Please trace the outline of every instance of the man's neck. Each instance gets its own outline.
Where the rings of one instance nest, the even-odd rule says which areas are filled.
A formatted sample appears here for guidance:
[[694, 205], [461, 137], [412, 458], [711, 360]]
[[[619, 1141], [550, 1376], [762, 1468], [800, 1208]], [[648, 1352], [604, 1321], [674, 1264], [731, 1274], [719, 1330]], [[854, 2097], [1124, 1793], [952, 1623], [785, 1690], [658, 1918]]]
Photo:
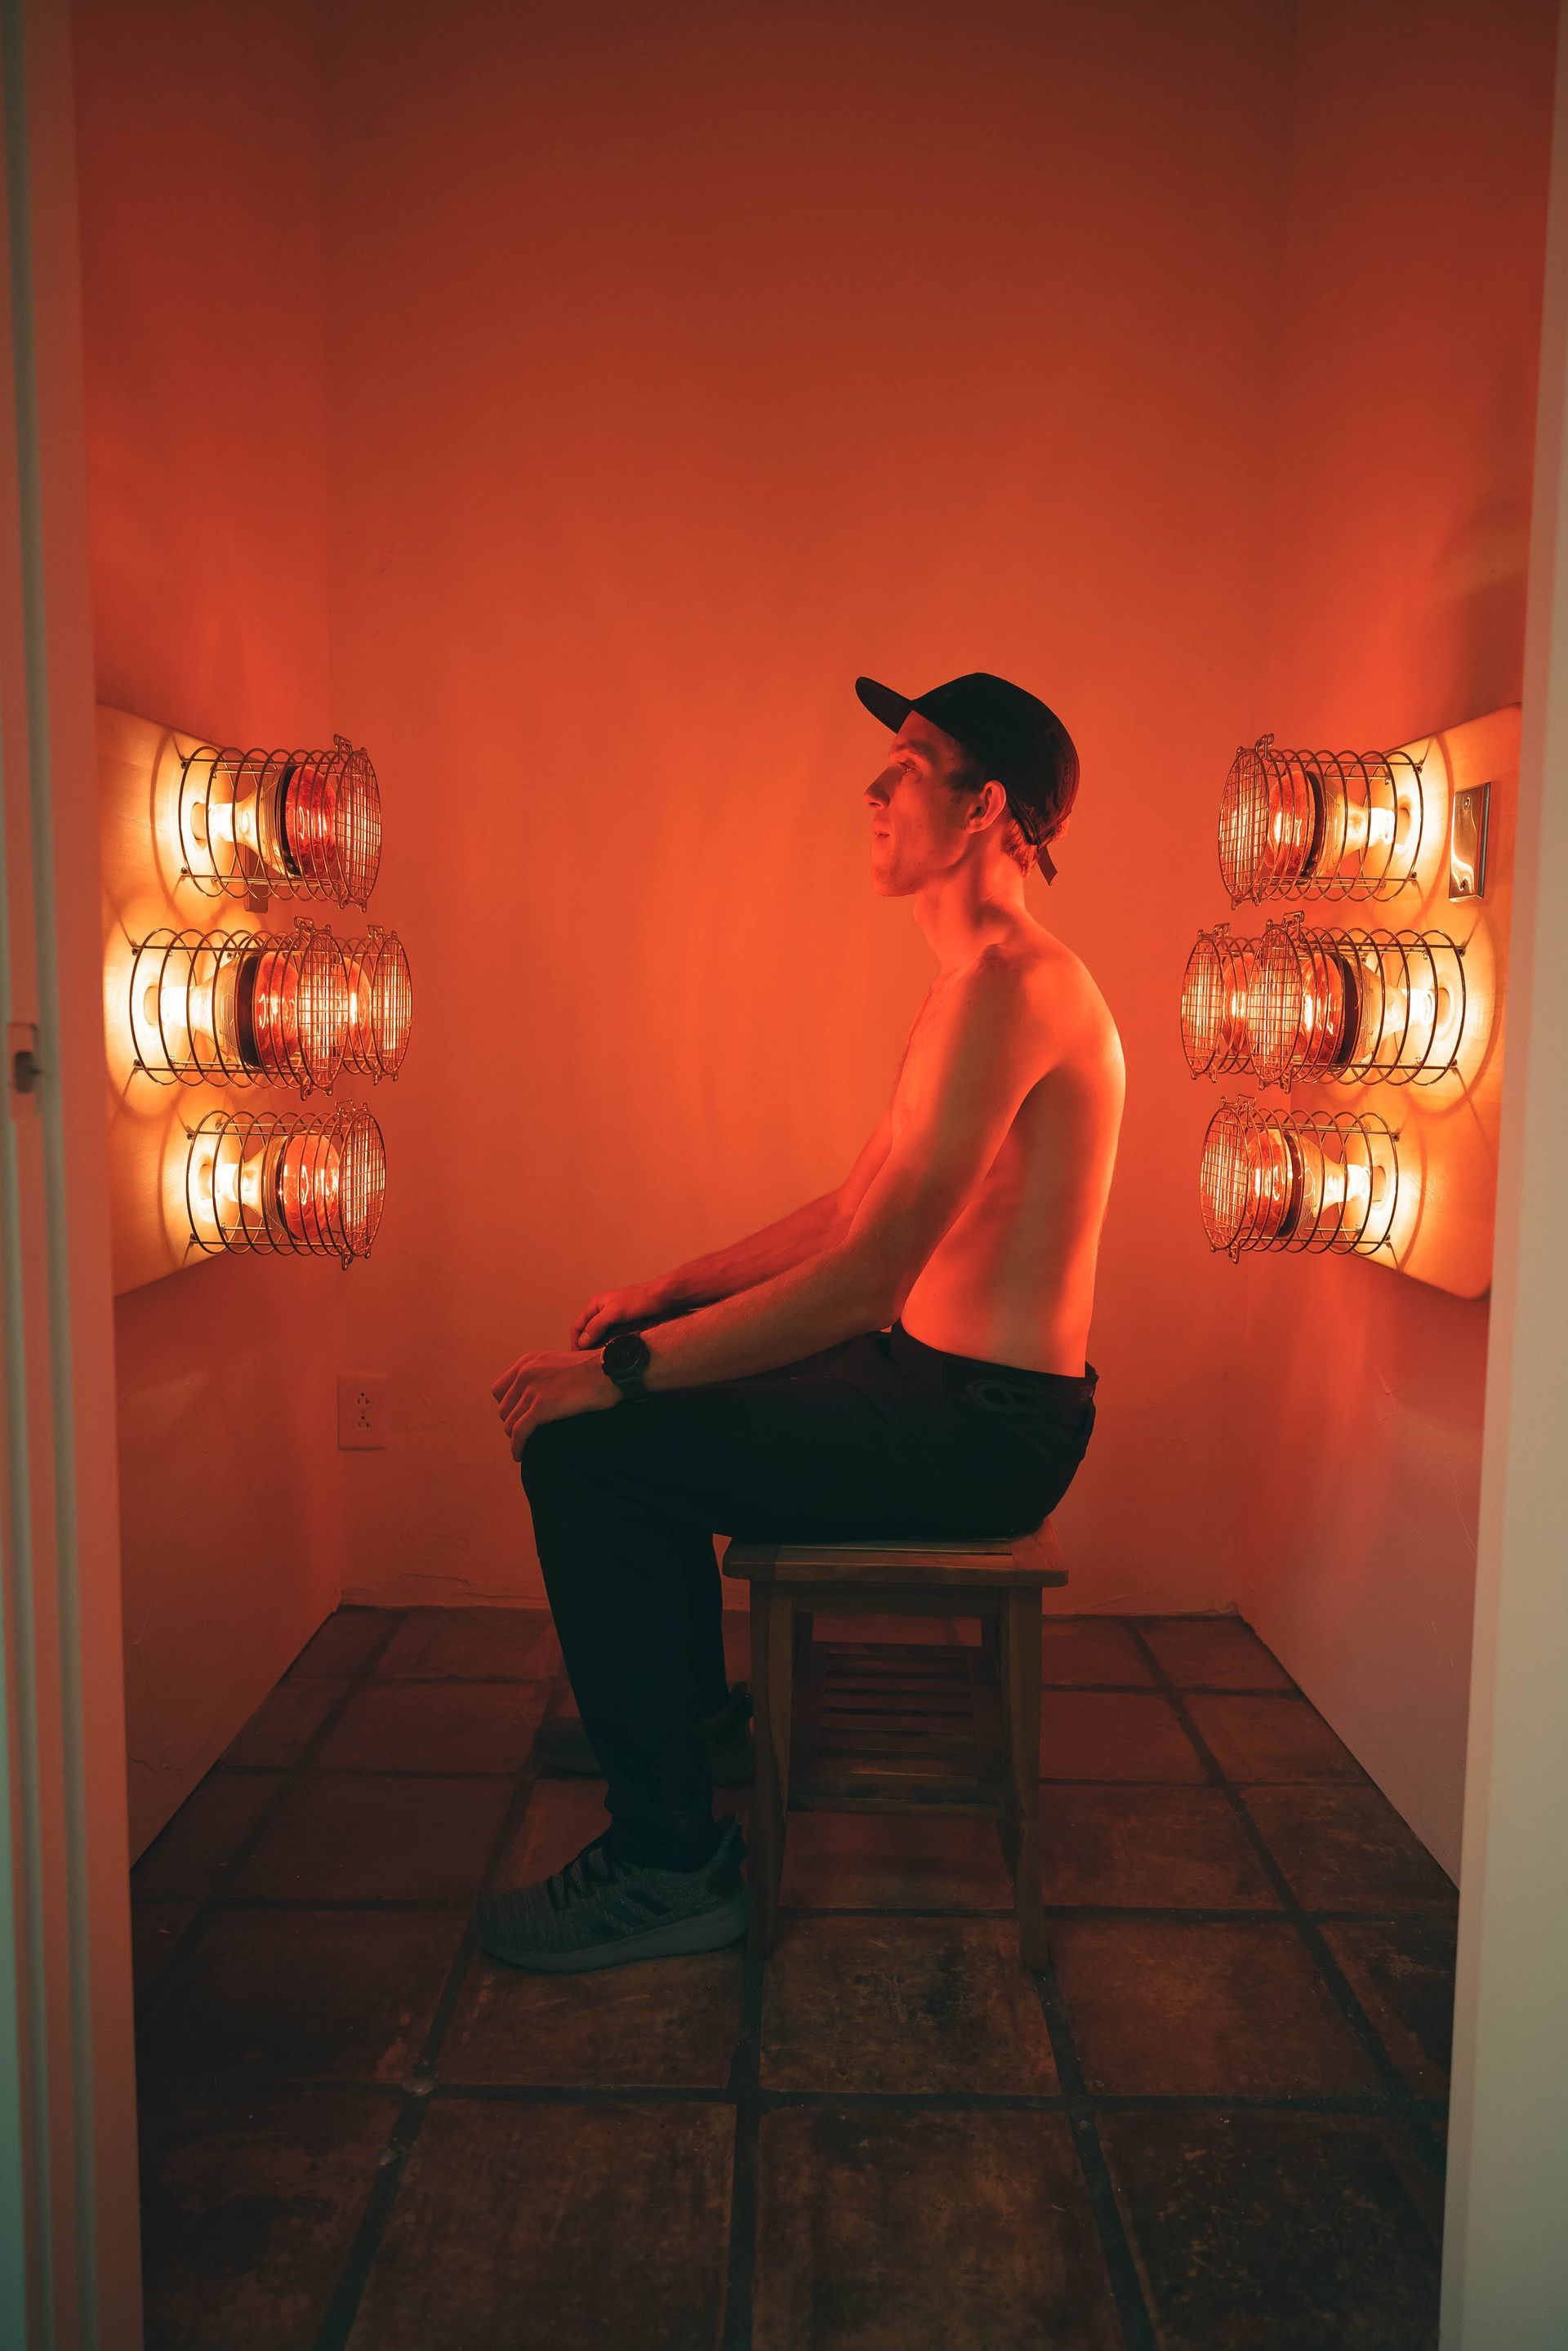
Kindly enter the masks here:
[[988, 946], [1008, 942], [1037, 928], [1024, 903], [1022, 872], [1009, 862], [1005, 872], [983, 872], [963, 865], [924, 885], [913, 897], [915, 918], [945, 975], [972, 963]]

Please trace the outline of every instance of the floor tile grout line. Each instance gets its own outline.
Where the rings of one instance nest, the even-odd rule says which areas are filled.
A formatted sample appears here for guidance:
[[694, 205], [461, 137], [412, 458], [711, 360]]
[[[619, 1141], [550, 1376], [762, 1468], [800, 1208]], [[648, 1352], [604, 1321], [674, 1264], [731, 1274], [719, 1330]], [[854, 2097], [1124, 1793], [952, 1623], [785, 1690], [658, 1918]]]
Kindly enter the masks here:
[[[800, 2108], [823, 2112], [849, 2108], [868, 2113], [911, 2109], [982, 2114], [995, 2112], [1061, 2112], [1092, 2117], [1126, 2113], [1223, 2115], [1243, 2112], [1283, 2116], [1390, 2119], [1396, 2112], [1394, 2101], [1375, 2092], [1332, 2094], [1254, 2094], [1007, 2092], [844, 2089], [758, 2089], [750, 2092], [715, 2085], [465, 2083], [439, 2080], [430, 2095], [434, 2102], [558, 2104], [697, 2103], [737, 2107], [751, 2103], [759, 2116]], [[326, 2082], [318, 2077], [286, 2086], [357, 2088], [371, 2085], [350, 2082]]]
[[[472, 1906], [466, 1898], [441, 1896], [290, 1896], [229, 1895], [219, 1907], [226, 1913], [355, 1915], [465, 1913]], [[1048, 1918], [1141, 1923], [1278, 1925], [1291, 1922], [1281, 1905], [1273, 1907], [1099, 1903], [1046, 1903], [1042, 1906]], [[1005, 1922], [1016, 1917], [1011, 1905], [967, 1906], [857, 1902], [811, 1904], [794, 1902], [780, 1907], [780, 1917], [829, 1920], [852, 1918]], [[1303, 1913], [1313, 1925], [1394, 1926], [1443, 1919], [1448, 1913], [1437, 1908], [1384, 1909], [1315, 1910]], [[155, 1907], [174, 1897], [150, 1897], [143, 1907]]]
[[[315, 1775], [327, 1777], [455, 1779], [458, 1780], [510, 1779], [528, 1765], [475, 1768], [377, 1766], [359, 1764], [328, 1765], [314, 1763], [309, 1768]], [[1203, 1777], [1138, 1777], [1040, 1773], [1039, 1784], [1050, 1787], [1187, 1790], [1215, 1784]], [[1375, 1785], [1359, 1766], [1355, 1771], [1272, 1779], [1260, 1775], [1228, 1784], [1242, 1787], [1320, 1787]], [[294, 1771], [293, 1764], [225, 1765], [217, 1762], [204, 1778], [269, 1777]], [[171, 1896], [148, 1895], [132, 1897], [148, 1900], [178, 1898]], [[1166, 1696], [1163, 1693], [1145, 1692], [1145, 1696]], [[803, 1812], [821, 1808], [802, 1805]]]
[[1136, 2251], [1123, 2215], [1103, 2146], [1094, 2113], [1070, 2115], [1072, 2137], [1104, 2257], [1125, 2351], [1157, 2351], [1156, 2336]]
[[[513, 1764], [501, 1763], [486, 1768], [342, 1764], [314, 1764], [309, 1767], [311, 1776], [319, 1779], [337, 1780], [346, 1778], [389, 1780], [486, 1781], [510, 1781], [531, 1767], [531, 1740], [528, 1753]], [[237, 1777], [268, 1776], [273, 1771], [293, 1767], [239, 1766], [224, 1768], [225, 1776]]]
[[1161, 1681], [1173, 1709], [1212, 1780], [1223, 1790], [1242, 1831], [1280, 1896], [1284, 1917], [1296, 1930], [1327, 1993], [1385, 2081], [1391, 2100], [1424, 2161], [1440, 2171], [1432, 2134], [1418, 2126], [1420, 2118], [1408, 2112], [1414, 2095], [1333, 1954], [1313, 1918], [1297, 1898], [1285, 1874], [1251, 1816], [1243, 1793], [1243, 1787], [1265, 1783], [1249, 1782], [1238, 1784], [1229, 1780], [1183, 1703], [1183, 1693], [1166, 1675], [1149, 1642], [1134, 1625], [1128, 1629]]
[[[314, 2342], [313, 2351], [344, 2351], [391, 2219], [406, 2166], [419, 2137], [436, 2086], [440, 2053], [477, 1949], [472, 1920], [460, 1940], [434, 2008], [416, 2062], [402, 2085], [399, 2110], [347, 2255], [338, 2273]], [[519, 1773], [479, 1880], [481, 1893], [487, 1889], [502, 1857], [526, 1818], [538, 1782], [533, 1772]]]
[[1068, 2114], [1074, 2147], [1117, 2314], [1124, 2351], [1155, 2351], [1155, 2334], [1128, 2235], [1111, 2182], [1068, 2011], [1051, 1959], [1045, 1969], [1031, 1973], [1051, 2044], [1064, 2110]]
[[381, 1640], [369, 1650], [357, 1673], [347, 1678], [339, 1697], [302, 1746], [292, 1765], [282, 1768], [277, 1785], [238, 1846], [199, 1899], [190, 1918], [167, 1954], [134, 2020], [139, 2033], [162, 2006], [170, 1988], [209, 1928], [230, 1888], [273, 1826], [283, 1806], [309, 1771], [311, 1756], [342, 1715], [361, 1682], [367, 1677], [399, 1632], [404, 1612], [395, 1612], [395, 1620], [385, 1627]]
[[[1059, 2093], [849, 2089], [760, 2089], [750, 2099], [759, 2117], [791, 2110], [864, 2113], [925, 2111], [976, 2114], [1019, 2112], [1059, 2113], [1094, 2120], [1126, 2114], [1221, 2116], [1247, 2114], [1301, 2118], [1403, 2119], [1394, 2101], [1375, 2092], [1312, 2095], [1215, 2093]], [[230, 2074], [161, 2074], [152, 2077], [160, 2091], [183, 2089], [193, 2081], [254, 2095], [361, 2095], [380, 2099], [392, 2111], [410, 2099], [423, 2106], [466, 2105], [568, 2106], [707, 2105], [739, 2111], [744, 2096], [727, 2085], [636, 2083], [489, 2083], [436, 2080], [429, 2088], [411, 2092], [406, 2085], [353, 2075], [261, 2074], [236, 2069]], [[1442, 2100], [1419, 2101], [1418, 2122], [1427, 2126], [1442, 2119]]]
[[766, 1981], [766, 1960], [747, 1949], [743, 1961], [740, 2011], [727, 2093], [734, 2109], [734, 2145], [724, 2307], [720, 2337], [721, 2351], [750, 2351], [754, 2320], [760, 2127], [763, 2105], [760, 2085], [762, 2020]]

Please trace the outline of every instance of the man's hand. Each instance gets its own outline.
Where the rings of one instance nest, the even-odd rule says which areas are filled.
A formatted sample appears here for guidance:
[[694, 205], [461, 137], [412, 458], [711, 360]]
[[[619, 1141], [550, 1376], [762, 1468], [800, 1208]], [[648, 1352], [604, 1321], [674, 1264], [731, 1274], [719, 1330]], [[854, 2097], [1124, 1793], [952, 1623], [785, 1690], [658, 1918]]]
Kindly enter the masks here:
[[605, 1374], [597, 1356], [585, 1357], [581, 1353], [526, 1353], [492, 1385], [515, 1459], [519, 1459], [531, 1431], [546, 1423], [612, 1406], [622, 1400], [620, 1391]]
[[651, 1282], [594, 1293], [580, 1314], [571, 1332], [572, 1346], [579, 1348], [600, 1347], [618, 1325], [638, 1325], [661, 1319], [668, 1312], [670, 1303], [661, 1285]]

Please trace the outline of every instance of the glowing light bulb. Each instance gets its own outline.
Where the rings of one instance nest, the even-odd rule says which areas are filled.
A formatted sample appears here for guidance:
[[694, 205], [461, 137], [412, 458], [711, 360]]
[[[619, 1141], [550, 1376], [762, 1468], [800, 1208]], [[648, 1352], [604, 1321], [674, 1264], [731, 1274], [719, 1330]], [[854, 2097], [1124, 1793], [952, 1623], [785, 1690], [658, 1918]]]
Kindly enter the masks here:
[[1325, 1159], [1322, 1168], [1322, 1197], [1323, 1212], [1340, 1211], [1342, 1223], [1363, 1221], [1374, 1197], [1372, 1171], [1364, 1163]]

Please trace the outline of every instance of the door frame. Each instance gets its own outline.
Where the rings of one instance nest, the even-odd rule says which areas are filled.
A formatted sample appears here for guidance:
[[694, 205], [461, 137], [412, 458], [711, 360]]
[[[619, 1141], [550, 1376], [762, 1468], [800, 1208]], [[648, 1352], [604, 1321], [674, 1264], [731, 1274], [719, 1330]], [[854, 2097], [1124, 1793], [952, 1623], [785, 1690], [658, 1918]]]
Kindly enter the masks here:
[[0, 1543], [5, 1600], [0, 1614], [0, 2339], [57, 2351], [133, 2351], [141, 2343], [112, 1318], [103, 1132], [103, 1025], [70, 17], [67, 0], [0, 0], [5, 154], [1, 247], [6, 364], [0, 375], [0, 1019], [5, 1029], [5, 1114], [0, 1128]]
[[1568, 1937], [1568, 1708], [1562, 1689], [1568, 1654], [1568, 1234], [1561, 1203], [1568, 1144], [1568, 927], [1560, 903], [1568, 866], [1568, 7], [1560, 16], [1528, 596], [1516, 883], [1510, 949], [1511, 997], [1487, 1374], [1465, 1806], [1441, 2332], [1442, 2351], [1554, 2351], [1568, 2327], [1568, 2238], [1561, 2202], [1568, 2168], [1568, 2011], [1561, 1983]]

